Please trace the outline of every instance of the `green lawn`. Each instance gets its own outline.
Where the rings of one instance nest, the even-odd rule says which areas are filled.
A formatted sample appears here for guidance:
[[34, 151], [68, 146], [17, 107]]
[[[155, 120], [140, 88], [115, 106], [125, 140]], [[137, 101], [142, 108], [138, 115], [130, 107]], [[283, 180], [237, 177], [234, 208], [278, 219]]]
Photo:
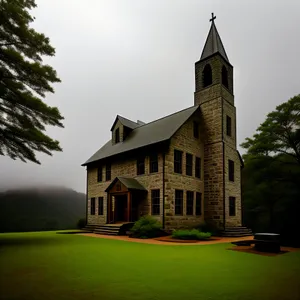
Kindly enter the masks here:
[[274, 257], [268, 257], [226, 250], [231, 244], [226, 244], [182, 246], [165, 246], [144, 244], [88, 237], [71, 234], [58, 234], [54, 232], [0, 234], [0, 299], [45, 300], [80, 299], [156, 299], [182, 299], [186, 300], [197, 299], [259, 300], [270, 299], [300, 299], [300, 251], [281, 255]]

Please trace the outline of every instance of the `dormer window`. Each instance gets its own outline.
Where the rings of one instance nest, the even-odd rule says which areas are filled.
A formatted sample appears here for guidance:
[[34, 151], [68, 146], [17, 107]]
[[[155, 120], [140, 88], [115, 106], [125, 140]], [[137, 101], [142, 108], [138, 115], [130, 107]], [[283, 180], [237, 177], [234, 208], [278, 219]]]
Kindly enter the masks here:
[[120, 131], [118, 127], [115, 131], [115, 143], [119, 143], [120, 141]]

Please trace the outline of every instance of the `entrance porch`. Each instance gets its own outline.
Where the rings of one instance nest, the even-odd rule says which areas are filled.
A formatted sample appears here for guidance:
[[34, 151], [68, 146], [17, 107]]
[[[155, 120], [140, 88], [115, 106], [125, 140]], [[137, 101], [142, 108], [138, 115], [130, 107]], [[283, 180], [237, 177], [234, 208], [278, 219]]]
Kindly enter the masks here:
[[142, 201], [146, 199], [147, 190], [134, 178], [116, 177], [108, 187], [106, 190], [107, 194], [107, 224], [115, 224], [127, 222], [135, 222], [139, 217]]

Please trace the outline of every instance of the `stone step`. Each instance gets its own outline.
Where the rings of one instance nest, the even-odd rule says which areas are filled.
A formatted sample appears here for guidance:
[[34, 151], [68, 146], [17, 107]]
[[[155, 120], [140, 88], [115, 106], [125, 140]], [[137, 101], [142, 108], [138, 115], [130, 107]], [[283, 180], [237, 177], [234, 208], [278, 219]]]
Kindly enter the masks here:
[[233, 233], [252, 233], [252, 230], [248, 230], [250, 229], [246, 230], [225, 230], [222, 232]]
[[94, 230], [94, 233], [98, 234], [109, 235], [117, 235], [119, 234], [119, 230], [113, 230], [101, 229], [98, 229]]
[[225, 230], [231, 231], [238, 230], [236, 231], [248, 230], [252, 230], [246, 227], [226, 227]]
[[119, 234], [120, 231], [119, 230], [115, 230], [101, 229], [96, 229], [92, 232], [96, 233], [101, 231], [102, 232], [109, 232], [117, 234]]
[[115, 229], [119, 230], [122, 226], [121, 224], [121, 226], [117, 226], [103, 225], [97, 225], [95, 228], [95, 229], [102, 228], [115, 230]]
[[246, 233], [240, 232], [241, 233], [236, 232], [234, 233], [223, 233], [222, 236], [225, 237], [238, 237], [249, 236], [253, 236], [253, 234], [249, 232], [250, 233]]
[[117, 236], [120, 235], [116, 232], [112, 232], [102, 231], [94, 231], [95, 234], [106, 235]]
[[92, 231], [95, 229], [95, 225], [86, 225], [83, 229], [83, 230]]

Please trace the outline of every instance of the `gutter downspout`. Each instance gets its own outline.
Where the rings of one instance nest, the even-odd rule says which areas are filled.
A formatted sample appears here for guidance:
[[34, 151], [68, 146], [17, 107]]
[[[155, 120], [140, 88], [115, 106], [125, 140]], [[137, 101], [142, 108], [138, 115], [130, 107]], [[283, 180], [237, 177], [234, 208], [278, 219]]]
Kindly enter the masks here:
[[226, 210], [225, 200], [226, 202], [225, 193], [225, 149], [224, 132], [224, 102], [222, 93], [222, 89], [221, 88], [222, 106], [221, 112], [222, 114], [222, 119], [221, 117], [222, 123], [221, 127], [222, 129], [222, 141], [223, 165], [223, 228], [225, 231], [226, 223], [226, 215], [225, 208]]
[[161, 210], [163, 210], [162, 214], [163, 212], [162, 219], [162, 225], [164, 230], [165, 226], [165, 152], [163, 152], [163, 171], [162, 175], [163, 187], [163, 201], [162, 203], [163, 209]]
[[88, 223], [88, 167], [86, 167], [86, 173], [87, 171], [86, 176], [86, 226]]

